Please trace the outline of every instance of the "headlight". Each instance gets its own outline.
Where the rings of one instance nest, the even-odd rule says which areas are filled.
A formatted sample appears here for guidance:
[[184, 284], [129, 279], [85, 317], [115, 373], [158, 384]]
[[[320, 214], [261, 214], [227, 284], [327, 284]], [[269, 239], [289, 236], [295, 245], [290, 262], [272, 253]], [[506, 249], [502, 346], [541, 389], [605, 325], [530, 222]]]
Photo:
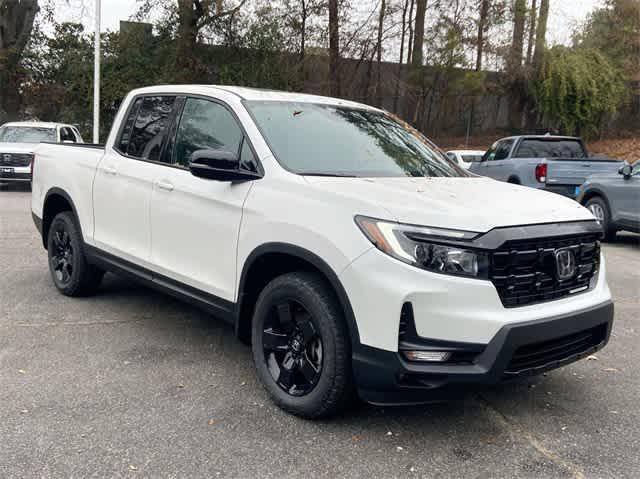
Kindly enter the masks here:
[[479, 233], [474, 232], [407, 225], [374, 219], [362, 216], [356, 216], [355, 221], [368, 239], [379, 249], [385, 253], [401, 261], [426, 270], [441, 273], [479, 278], [486, 278], [488, 274], [488, 255], [483, 252], [452, 244], [446, 242], [458, 242], [475, 238]]

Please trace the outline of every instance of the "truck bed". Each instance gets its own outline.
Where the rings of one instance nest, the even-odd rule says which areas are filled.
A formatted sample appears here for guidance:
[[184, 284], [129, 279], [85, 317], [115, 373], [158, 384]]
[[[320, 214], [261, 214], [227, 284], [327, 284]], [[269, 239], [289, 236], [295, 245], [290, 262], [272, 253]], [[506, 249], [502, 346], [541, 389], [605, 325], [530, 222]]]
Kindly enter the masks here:
[[547, 167], [547, 174], [546, 185], [548, 190], [568, 196], [574, 197], [576, 192], [576, 188], [583, 184], [589, 176], [596, 174], [615, 174], [623, 163], [623, 161], [601, 157], [591, 157], [582, 159], [570, 159], [556, 158], [546, 159]]

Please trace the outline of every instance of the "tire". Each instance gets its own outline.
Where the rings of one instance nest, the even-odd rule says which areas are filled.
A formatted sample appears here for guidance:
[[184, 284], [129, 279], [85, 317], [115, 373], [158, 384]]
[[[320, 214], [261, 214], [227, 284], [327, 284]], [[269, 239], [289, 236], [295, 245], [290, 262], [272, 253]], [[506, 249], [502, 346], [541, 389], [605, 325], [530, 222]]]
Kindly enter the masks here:
[[605, 241], [611, 241], [615, 239], [616, 233], [616, 229], [611, 224], [611, 214], [607, 203], [601, 196], [595, 196], [588, 200], [585, 205], [593, 214], [601, 225], [603, 229]]
[[258, 377], [277, 405], [286, 411], [303, 418], [314, 419], [330, 416], [344, 409], [355, 396], [352, 376], [350, 341], [342, 310], [329, 285], [317, 274], [302, 272], [284, 274], [271, 281], [264, 289], [257, 300], [252, 323], [252, 350]]
[[55, 216], [51, 223], [47, 237], [47, 247], [50, 272], [55, 286], [64, 295], [73, 297], [93, 294], [98, 288], [104, 275], [104, 271], [88, 263], [83, 248], [82, 238], [74, 217], [70, 211], [64, 211]]

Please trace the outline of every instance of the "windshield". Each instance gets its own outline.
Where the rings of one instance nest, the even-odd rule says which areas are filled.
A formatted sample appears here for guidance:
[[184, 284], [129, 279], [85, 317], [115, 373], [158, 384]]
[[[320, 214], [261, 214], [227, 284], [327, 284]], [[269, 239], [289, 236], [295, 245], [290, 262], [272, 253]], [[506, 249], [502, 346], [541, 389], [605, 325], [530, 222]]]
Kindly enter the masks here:
[[11, 143], [28, 143], [51, 142], [56, 142], [55, 128], [37, 127], [13, 126], [4, 126], [0, 128], [0, 142]]
[[400, 177], [404, 176], [421, 177], [446, 177], [469, 176], [465, 171], [451, 162], [423, 137], [418, 133], [403, 126], [385, 113], [348, 107], [292, 102], [254, 101], [246, 104], [280, 164], [288, 170], [302, 175], [372, 177]]

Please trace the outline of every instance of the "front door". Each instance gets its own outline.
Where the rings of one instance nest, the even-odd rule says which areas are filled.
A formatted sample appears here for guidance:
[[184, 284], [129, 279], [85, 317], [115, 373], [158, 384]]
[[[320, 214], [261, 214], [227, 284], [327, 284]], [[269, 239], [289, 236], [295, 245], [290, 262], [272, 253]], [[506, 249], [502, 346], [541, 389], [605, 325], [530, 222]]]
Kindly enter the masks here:
[[237, 119], [225, 104], [209, 99], [187, 97], [171, 148], [172, 166], [164, 169], [155, 179], [151, 198], [151, 261], [158, 272], [171, 278], [226, 300], [233, 301], [235, 296], [236, 268], [236, 251], [244, 203], [253, 182], [226, 182], [205, 179], [193, 176], [188, 169], [191, 156], [196, 150], [209, 149], [223, 150], [238, 155], [245, 168], [255, 171], [257, 167], [253, 151]]

